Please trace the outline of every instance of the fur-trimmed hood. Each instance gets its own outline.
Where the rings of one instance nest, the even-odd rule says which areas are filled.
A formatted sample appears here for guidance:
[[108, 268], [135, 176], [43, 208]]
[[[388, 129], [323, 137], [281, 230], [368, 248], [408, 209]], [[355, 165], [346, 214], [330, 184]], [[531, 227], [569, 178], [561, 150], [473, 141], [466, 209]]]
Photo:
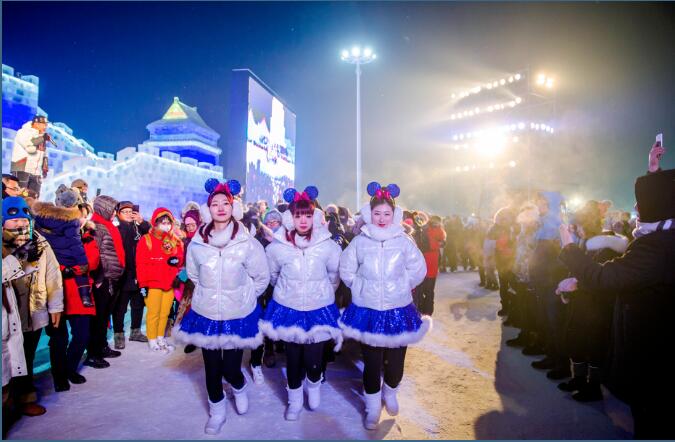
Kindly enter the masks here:
[[397, 206], [395, 207], [394, 211], [392, 224], [388, 227], [384, 229], [372, 224], [371, 210], [369, 202], [361, 209], [362, 219], [365, 223], [365, 225], [361, 227], [361, 231], [366, 235], [375, 240], [380, 241], [384, 241], [400, 235], [404, 235], [405, 231], [402, 225], [403, 217], [403, 212], [401, 208]]
[[610, 249], [620, 254], [624, 254], [630, 241], [625, 237], [621, 235], [615, 235], [601, 234], [591, 238], [586, 241], [585, 246], [588, 251], [593, 251], [605, 249]]
[[79, 220], [82, 216], [80, 210], [76, 207], [68, 208], [56, 206], [53, 203], [37, 201], [33, 203], [31, 208], [35, 217], [64, 221], [68, 221]]
[[[243, 217], [243, 205], [239, 200], [235, 199], [232, 205], [233, 207], [232, 216], [236, 221], [240, 221]], [[204, 204], [200, 205], [199, 208], [202, 224], [209, 224], [212, 220], [208, 206], [205, 202]]]

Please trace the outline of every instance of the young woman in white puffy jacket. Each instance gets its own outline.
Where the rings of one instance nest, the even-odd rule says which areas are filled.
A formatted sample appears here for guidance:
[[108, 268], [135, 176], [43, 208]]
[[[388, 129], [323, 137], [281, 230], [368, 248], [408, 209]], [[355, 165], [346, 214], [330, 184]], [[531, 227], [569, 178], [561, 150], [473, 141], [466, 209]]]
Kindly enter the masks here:
[[205, 223], [193, 238], [187, 250], [186, 267], [189, 279], [195, 284], [195, 288], [190, 311], [185, 314], [179, 326], [174, 328], [173, 336], [183, 343], [201, 347], [205, 366], [210, 417], [205, 428], [206, 434], [218, 434], [226, 418], [226, 404], [222, 384], [223, 376], [233, 388], [237, 413], [244, 414], [248, 408], [246, 381], [241, 370], [243, 348], [254, 349], [262, 343], [263, 337], [258, 325], [261, 314], [257, 299], [265, 290], [269, 281], [269, 272], [263, 247], [237, 219], [242, 217], [241, 204], [232, 197], [240, 191], [240, 185], [235, 179], [221, 184], [216, 179], [209, 179], [204, 187], [210, 193], [207, 202], [208, 210], [202, 210]]
[[269, 245], [266, 250], [274, 292], [260, 325], [265, 335], [275, 341], [281, 340], [286, 342], [288, 406], [285, 416], [287, 420], [297, 420], [303, 407], [303, 393], [302, 384], [305, 372], [307, 379], [308, 406], [314, 411], [320, 404], [323, 347], [329, 340], [336, 340], [338, 349], [342, 341], [342, 334], [338, 324], [339, 312], [335, 303], [335, 291], [339, 284], [339, 264], [341, 249], [331, 238], [322, 210], [316, 208], [315, 201], [319, 191], [313, 186], [308, 186], [302, 194], [294, 189], [287, 189], [283, 196], [290, 206], [283, 214], [283, 227], [274, 234], [274, 242]]
[[[397, 391], [403, 376], [405, 354], [408, 345], [420, 341], [431, 326], [431, 318], [419, 314], [413, 303], [412, 290], [422, 282], [426, 274], [426, 264], [422, 254], [414, 242], [404, 231], [401, 225], [403, 213], [394, 200], [400, 193], [398, 186], [391, 184], [383, 189], [376, 181], [368, 184], [368, 192], [371, 197], [371, 202], [360, 210], [365, 225], [340, 256], [340, 277], [352, 291], [352, 304], [347, 307], [339, 321], [345, 338], [353, 338], [361, 343], [364, 363], [363, 375], [366, 409], [365, 428], [376, 429], [380, 418], [383, 397], [387, 412], [393, 416], [398, 414]], [[381, 391], [381, 376], [384, 364], [384, 383]]]

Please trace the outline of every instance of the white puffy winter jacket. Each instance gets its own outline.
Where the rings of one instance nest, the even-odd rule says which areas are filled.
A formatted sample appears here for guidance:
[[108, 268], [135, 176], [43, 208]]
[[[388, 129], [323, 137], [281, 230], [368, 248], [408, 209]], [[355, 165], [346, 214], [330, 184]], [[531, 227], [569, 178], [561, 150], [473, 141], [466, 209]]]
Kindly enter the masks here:
[[224, 231], [210, 233], [209, 244], [205, 244], [199, 232], [194, 236], [188, 247], [186, 263], [186, 268], [189, 278], [195, 285], [191, 308], [200, 315], [213, 320], [228, 320], [246, 317], [255, 309], [258, 296], [264, 292], [269, 282], [269, 272], [264, 249], [257, 239], [251, 236], [243, 224], [239, 223], [239, 229], [234, 239], [230, 239], [234, 223], [230, 223]]
[[40, 135], [39, 131], [32, 127], [32, 121], [28, 121], [18, 130], [15, 136], [14, 145], [12, 153], [12, 163], [19, 163], [25, 161], [20, 171], [26, 172], [33, 175], [42, 175], [42, 165], [45, 152], [37, 150], [37, 146], [33, 144], [32, 140]]
[[267, 246], [266, 251], [271, 279], [271, 283], [274, 287], [273, 297], [275, 301], [284, 306], [300, 311], [309, 311], [318, 309], [334, 303], [336, 290], [339, 284], [339, 265], [341, 250], [340, 246], [331, 239], [331, 234], [325, 226], [313, 229], [311, 240], [307, 241], [300, 236], [296, 236], [296, 245], [286, 240], [286, 231], [285, 227], [280, 227], [274, 236], [274, 242]]
[[366, 206], [360, 210], [366, 223], [361, 229], [362, 233], [355, 237], [349, 245], [342, 253], [340, 261], [340, 277], [352, 291], [352, 302], [358, 306], [382, 311], [407, 306], [412, 302], [412, 290], [424, 280], [426, 273], [426, 265], [424, 257], [412, 239], [406, 234], [401, 226], [402, 212], [400, 208], [395, 208], [394, 221], [386, 230], [373, 225], [370, 220], [370, 207]]

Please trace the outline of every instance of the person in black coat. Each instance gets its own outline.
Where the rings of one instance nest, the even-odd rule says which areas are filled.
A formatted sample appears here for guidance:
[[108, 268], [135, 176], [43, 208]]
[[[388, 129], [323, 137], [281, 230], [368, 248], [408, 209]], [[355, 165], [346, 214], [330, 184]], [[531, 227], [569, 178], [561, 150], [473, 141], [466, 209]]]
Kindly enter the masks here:
[[572, 292], [578, 288], [612, 294], [616, 301], [613, 323], [613, 341], [608, 384], [613, 393], [630, 404], [633, 415], [636, 439], [675, 439], [675, 428], [672, 424], [672, 407], [667, 405], [675, 394], [675, 381], [672, 362], [672, 346], [675, 341], [675, 328], [672, 324], [672, 317], [675, 310], [675, 169], [652, 173], [638, 178], [635, 185], [636, 204], [639, 218], [634, 234], [635, 238], [623, 256], [602, 264], [597, 263], [572, 241], [571, 234], [561, 227], [562, 250], [559, 259], [568, 267], [573, 277], [560, 282], [559, 292]]
[[138, 217], [139, 207], [128, 201], [123, 201], [118, 204], [117, 215], [119, 222], [118, 228], [121, 235], [125, 251], [125, 269], [120, 281], [120, 294], [114, 307], [113, 314], [114, 344], [116, 349], [125, 349], [124, 318], [130, 303], [131, 305], [131, 331], [129, 341], [148, 342], [147, 337], [141, 331], [144, 306], [144, 299], [137, 284], [136, 273], [136, 246], [142, 236], [150, 231], [151, 225]]
[[[567, 353], [570, 358], [572, 377], [570, 381], [559, 384], [558, 388], [564, 391], [573, 392], [572, 398], [581, 402], [599, 401], [604, 398], [600, 386], [602, 381], [610, 339], [611, 323], [614, 305], [611, 293], [593, 292], [586, 290], [579, 290], [570, 294], [563, 294], [560, 299], [569, 305], [569, 315], [566, 327], [565, 341]], [[580, 247], [595, 263], [603, 263], [620, 256], [625, 252], [629, 242], [627, 238], [610, 231], [602, 231], [602, 219], [597, 201], [590, 201], [573, 216], [581, 238]]]

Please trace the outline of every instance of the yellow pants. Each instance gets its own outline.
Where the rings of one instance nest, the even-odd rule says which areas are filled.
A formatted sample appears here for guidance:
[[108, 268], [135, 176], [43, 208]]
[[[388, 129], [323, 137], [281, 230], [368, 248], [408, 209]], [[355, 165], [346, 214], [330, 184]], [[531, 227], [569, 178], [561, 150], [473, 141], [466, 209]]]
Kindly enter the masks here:
[[174, 298], [174, 294], [173, 290], [165, 290], [150, 288], [145, 299], [145, 304], [147, 308], [146, 325], [146, 329], [148, 339], [157, 339], [158, 336], [164, 336], [168, 318]]

